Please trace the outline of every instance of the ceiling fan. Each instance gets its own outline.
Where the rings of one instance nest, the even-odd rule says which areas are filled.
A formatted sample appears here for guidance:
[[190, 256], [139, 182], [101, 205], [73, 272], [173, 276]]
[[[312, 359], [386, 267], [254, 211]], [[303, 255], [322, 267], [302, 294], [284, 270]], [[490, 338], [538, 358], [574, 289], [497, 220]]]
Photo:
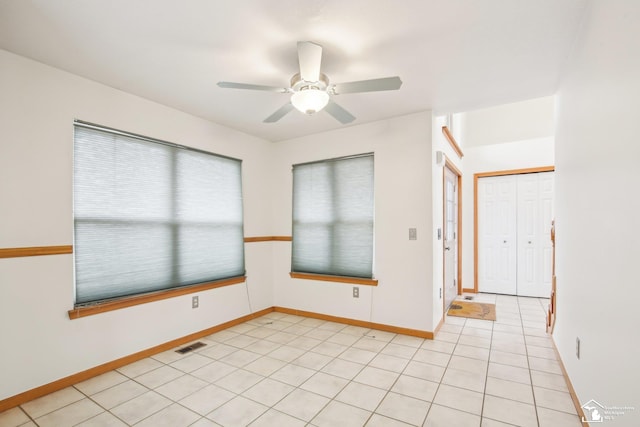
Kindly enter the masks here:
[[398, 90], [403, 83], [398, 76], [334, 84], [330, 82], [327, 76], [320, 72], [322, 56], [322, 46], [316, 43], [306, 41], [297, 43], [298, 59], [300, 71], [291, 78], [290, 86], [285, 88], [269, 86], [221, 81], [216, 84], [220, 87], [224, 88], [257, 90], [291, 94], [290, 101], [285, 104], [264, 120], [265, 123], [272, 123], [277, 121], [295, 108], [304, 113], [310, 115], [324, 109], [328, 113], [344, 125], [351, 122], [356, 118], [330, 98], [335, 95], [366, 92], [393, 90]]

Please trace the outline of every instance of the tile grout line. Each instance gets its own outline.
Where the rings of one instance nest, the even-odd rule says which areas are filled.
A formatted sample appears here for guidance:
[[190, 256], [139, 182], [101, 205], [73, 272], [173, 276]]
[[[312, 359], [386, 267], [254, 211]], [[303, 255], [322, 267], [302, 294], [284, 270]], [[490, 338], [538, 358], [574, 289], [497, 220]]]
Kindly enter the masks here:
[[[302, 385], [311, 378], [322, 371], [321, 370], [313, 369], [316, 372], [310, 377], [298, 385], [293, 387], [293, 390], [292, 390], [281, 398], [276, 402], [268, 407], [269, 409], [261, 414], [256, 419], [251, 421], [252, 423], [265, 413], [271, 410], [277, 411], [299, 420], [308, 424], [334, 400], [335, 400], [335, 396], [329, 399], [327, 403], [318, 411], [310, 421], [303, 420], [293, 415], [280, 411], [274, 407], [292, 393], [297, 390], [301, 390], [305, 392], [312, 393], [322, 397], [327, 397], [314, 392], [303, 389], [300, 386]], [[250, 398], [243, 395], [243, 393], [260, 383], [264, 381], [268, 378], [270, 378], [270, 374], [269, 376], [264, 376], [262, 380], [245, 390], [241, 393], [237, 394], [234, 398], [239, 396], [257, 403], [263, 405], [264, 403], [256, 401]], [[301, 335], [297, 333], [294, 334], [298, 337], [286, 343], [276, 343], [280, 346], [272, 351], [276, 351], [277, 349], [287, 345], [289, 342], [293, 341], [297, 338], [307, 336], [304, 334]], [[346, 351], [353, 346], [347, 346], [344, 350], [332, 358], [337, 359], [339, 355], [343, 354]], [[321, 343], [326, 342], [330, 338], [341, 331], [336, 331], [330, 336], [323, 340], [319, 340]], [[284, 366], [292, 365], [294, 361], [298, 359], [301, 355], [293, 360], [287, 362]], [[349, 384], [348, 382], [341, 390], [336, 393], [336, 396]], [[303, 355], [309, 353], [312, 350], [310, 349], [305, 351]], [[270, 352], [265, 355], [261, 354], [260, 353], [260, 357], [268, 356], [271, 352]], [[307, 333], [313, 330], [317, 329], [317, 327], [313, 327], [310, 331], [307, 331]], [[282, 383], [291, 386], [292, 385], [284, 382]], [[296, 324], [301, 322], [292, 323], [292, 326]], [[306, 368], [305, 366], [297, 365], [293, 366], [300, 366]], [[283, 331], [289, 328], [285, 328], [281, 331]], [[237, 369], [242, 369], [245, 367], [241, 367]], [[217, 408], [212, 410], [213, 413]], [[279, 381], [274, 379], [273, 381]], [[246, 336], [246, 334], [241, 334]], [[281, 360], [280, 358], [276, 360]], [[203, 417], [206, 418], [206, 416]]]
[[[269, 409], [258, 416], [256, 419], [252, 420], [250, 424], [254, 423], [258, 419], [270, 410], [273, 410], [284, 414], [290, 417], [294, 418], [303, 422], [307, 425], [309, 425], [311, 421], [307, 421], [285, 412], [283, 412], [275, 408], [276, 405], [285, 399], [297, 390], [300, 390], [311, 393], [316, 394], [319, 396], [326, 397], [310, 391], [305, 390], [300, 388], [301, 385], [321, 371], [313, 369], [316, 372], [300, 384], [296, 386], [280, 381], [276, 379], [271, 379], [274, 381], [283, 382], [281, 383], [294, 387], [290, 392], [286, 394], [276, 402], [269, 407]], [[273, 374], [286, 366], [290, 365], [298, 358], [286, 363], [285, 365], [272, 373], [268, 376], [264, 376], [264, 378], [256, 384], [250, 387], [246, 390], [243, 393], [249, 390], [254, 387], [258, 384], [270, 378]], [[242, 397], [263, 405], [265, 404], [261, 403], [254, 400], [241, 394], [236, 395]], [[328, 337], [324, 340], [320, 340], [321, 343], [326, 342], [327, 339], [333, 336], [339, 332], [339, 330]], [[286, 344], [277, 343], [281, 345], [272, 351], [274, 351], [286, 345]], [[263, 355], [259, 355], [262, 357], [268, 357], [268, 354], [271, 354], [271, 352]], [[322, 408], [318, 413], [322, 411], [328, 403], [322, 407]], [[313, 326], [312, 330], [316, 330], [318, 328]], [[308, 353], [311, 350], [306, 350], [304, 354]], [[303, 366], [299, 365], [293, 365], [298, 366], [305, 368], [307, 368]], [[298, 337], [307, 336], [303, 334]], [[294, 325], [301, 322], [297, 322], [292, 324]], [[280, 360], [284, 362], [284, 360], [278, 359], [275, 360]], [[290, 343], [296, 339], [289, 341]], [[212, 411], [213, 413], [217, 408]], [[261, 339], [266, 339], [266, 337]], [[223, 404], [219, 406], [223, 406]]]
[[[518, 316], [523, 339], [525, 342], [525, 354], [526, 352], [526, 341], [524, 327], [522, 318], [522, 314], [520, 308], [519, 300], [517, 296], [515, 296], [518, 310]], [[487, 395], [486, 390], [486, 381], [485, 384], [485, 392], [483, 395], [483, 401], [482, 418], [492, 419], [494, 418], [484, 417], [484, 401]], [[517, 400], [502, 397], [499, 398], [515, 402], [522, 403]], [[493, 328], [492, 330], [492, 338], [490, 344], [490, 355], [491, 353], [491, 348], [493, 345]], [[500, 420], [494, 420], [506, 424], [511, 425], [513, 424]], [[496, 308], [498, 303], [497, 299], [501, 296], [496, 294]], [[489, 376], [487, 367], [487, 381]], [[518, 353], [507, 352], [514, 355]], [[492, 362], [501, 365], [503, 365], [502, 363]], [[535, 402], [534, 404], [534, 410], [536, 409]], [[495, 321], [493, 326], [495, 329]], [[537, 410], [536, 412], [536, 420], [537, 418]], [[504, 365], [506, 366], [513, 366], [511, 365]], [[530, 369], [528, 369], [529, 373], [530, 375]], [[533, 388], [532, 390], [532, 397], [533, 395]], [[510, 381], [509, 379], [504, 381]], [[538, 426], [540, 424], [537, 422]]]
[[[202, 418], [206, 418], [206, 416], [203, 416], [189, 408], [188, 408], [176, 401], [156, 391], [154, 387], [153, 389], [138, 381], [135, 379], [141, 376], [154, 371], [162, 367], [168, 366], [174, 368], [169, 364], [176, 362], [174, 361], [169, 363], [164, 362], [156, 359], [152, 357], [149, 357], [155, 360], [163, 365], [158, 367], [132, 378], [127, 375], [120, 373], [131, 381], [143, 387], [147, 390], [143, 393], [117, 405], [112, 408], [113, 409], [124, 404], [133, 400], [149, 392], [152, 392], [165, 398], [171, 401], [172, 403], [156, 411], [137, 421], [136, 424], [137, 424], [151, 417], [175, 403], [196, 414]], [[157, 386], [156, 388], [160, 387], [186, 375], [188, 375], [188, 373], [184, 371], [180, 371], [184, 374], [179, 377], [175, 378]], [[112, 415], [126, 424], [129, 425], [128, 422], [109, 410], [106, 410]], [[181, 358], [176, 360], [176, 361], [185, 359]], [[212, 360], [211, 364], [216, 360]]]
[[[389, 371], [383, 368], [379, 368], [370, 365], [371, 361], [378, 355], [383, 354], [382, 351], [389, 346], [392, 342], [394, 338], [398, 336], [398, 334], [394, 334], [394, 337], [385, 344], [381, 349], [376, 352], [377, 354], [358, 372], [361, 373], [366, 367], [370, 367], [383, 370], [390, 372], [397, 373], [398, 375], [394, 381], [388, 388], [385, 392], [384, 396], [376, 406], [371, 412], [364, 425], [366, 425], [376, 413], [376, 411], [380, 406], [384, 400], [391, 392], [391, 390], [395, 385], [406, 369], [408, 365], [413, 358], [417, 352], [421, 347], [417, 347], [414, 352], [412, 356], [407, 364], [402, 370], [401, 372]], [[398, 420], [395, 418], [381, 414], [377, 414], [381, 416], [382, 416], [399, 421], [399, 422], [403, 422], [402, 420]], [[359, 374], [357, 374], [348, 382], [353, 382], [353, 380]], [[367, 336], [364, 333], [363, 336]], [[400, 343], [395, 345], [401, 345]], [[392, 354], [387, 356], [393, 356]], [[399, 357], [398, 355], [393, 357]], [[405, 397], [411, 397], [410, 395]], [[403, 396], [405, 395], [398, 393]], [[364, 409], [363, 407], [359, 409]]]
[[[418, 350], [422, 348], [422, 346], [420, 346], [415, 349], [412, 356], [409, 361], [398, 375], [394, 382], [390, 385], [386, 391], [384, 396], [376, 406], [367, 420], [365, 425], [370, 421], [374, 414], [376, 414], [401, 422], [405, 422], [392, 417], [387, 415], [379, 414], [376, 411], [380, 406], [384, 400], [391, 392], [391, 390], [396, 384], [407, 368], [409, 364], [413, 359]], [[393, 340], [392, 339], [382, 348], [378, 352], [378, 354], [381, 354], [381, 351], [387, 347]], [[425, 414], [425, 418], [422, 422], [423, 425], [433, 402], [429, 402], [430, 404], [428, 411], [427, 409], [427, 414]], [[407, 396], [400, 393], [396, 393], [402, 396], [409, 397], [413, 396]], [[386, 371], [386, 369], [380, 368], [376, 369], [382, 369]], [[369, 363], [365, 366], [369, 366], [370, 361]], [[395, 336], [399, 336], [396, 333]], [[435, 399], [435, 393], [434, 396]], [[392, 372], [394, 371], [389, 371]]]
[[[537, 405], [535, 392], [531, 366], [527, 338], [527, 333], [524, 329], [524, 319], [523, 322], [523, 335], [525, 343], [525, 353], [527, 364], [527, 368], [529, 373], [529, 377], [531, 384], [531, 390], [533, 402], [534, 409], [536, 414], [536, 421], [539, 427], [540, 423], [538, 413], [538, 405]], [[520, 299], [518, 299], [518, 303], [520, 307]]]
[[[310, 425], [314, 419], [316, 419], [319, 414], [326, 409], [331, 402], [335, 401], [335, 397], [337, 396], [351, 383], [352, 379], [350, 379], [333, 397], [329, 399], [329, 400], [307, 423], [307, 425]], [[348, 349], [352, 348], [352, 344], [348, 346], [347, 347], [347, 348], [333, 357], [333, 360], [337, 359], [341, 355], [345, 353]], [[364, 367], [359, 370], [357, 374], [355, 374], [353, 378], [359, 374], [364, 368]], [[363, 332], [362, 336], [366, 336], [366, 332]], [[307, 380], [304, 381], [304, 382], [300, 384], [300, 385], [304, 384]], [[343, 402], [338, 401], [338, 402], [346, 404], [347, 403]], [[319, 369], [316, 373], [321, 372]], [[330, 361], [327, 365], [331, 363]], [[365, 367], [367, 366], [369, 365], [365, 365]], [[311, 376], [313, 377], [315, 374]], [[358, 409], [362, 409], [364, 408], [360, 408]], [[325, 341], [322, 342], [326, 342], [326, 339]], [[307, 352], [310, 351], [309, 349]], [[344, 329], [347, 327], [343, 328]], [[336, 334], [338, 333], [337, 331]], [[341, 378], [343, 377], [338, 377]], [[322, 396], [325, 397], [327, 396]], [[349, 405], [352, 406], [354, 405]]]
[[[484, 417], [484, 413], [485, 401], [487, 394], [487, 384], [489, 376], [488, 373], [490, 365], [491, 350], [493, 345], [493, 337], [495, 325], [495, 320], [492, 325], [490, 338], [489, 345], [489, 352], [487, 362], [487, 366], [485, 376], [485, 382], [483, 390], [482, 403], [480, 414], [480, 418], [481, 424]], [[496, 296], [495, 301], [496, 311], [497, 313], [498, 301], [498, 297]]]
[[[192, 355], [187, 355], [184, 357], [168, 363], [157, 359], [152, 356], [148, 357], [162, 364], [162, 366], [159, 366], [141, 374], [135, 377], [131, 377], [119, 371], [115, 370], [128, 379], [126, 381], [131, 381], [139, 385], [147, 390], [141, 394], [134, 397], [111, 408], [112, 409], [119, 406], [131, 401], [149, 392], [152, 392], [169, 400], [173, 402], [168, 405], [162, 408], [157, 411], [150, 414], [137, 422], [139, 423], [149, 418], [172, 405], [177, 404], [182, 407], [189, 411], [194, 413], [199, 416], [199, 419], [206, 418], [208, 417], [206, 415], [202, 415], [185, 406], [178, 401], [175, 400], [156, 391], [157, 388], [190, 374], [191, 373], [172, 367], [170, 364], [189, 357]], [[167, 366], [180, 371], [182, 375], [178, 377], [159, 385], [155, 388], [151, 388], [135, 379], [148, 373], [155, 371], [166, 366]], [[111, 410], [104, 407], [88, 395], [84, 393], [80, 390], [76, 388], [76, 389], [92, 401], [116, 418], [120, 420], [126, 424], [128, 424], [125, 420], [121, 418], [111, 411]], [[218, 379], [219, 380], [229, 375], [237, 370], [242, 368], [235, 367], [237, 366], [230, 365], [237, 369], [231, 372]], [[232, 399], [229, 400], [229, 401], [239, 396], [240, 395], [233, 391], [225, 389], [227, 391], [235, 395]], [[213, 341], [217, 344], [224, 344], [224, 342], [236, 337], [232, 337], [222, 342]], [[182, 397], [185, 398], [195, 393], [203, 388], [207, 387], [206, 385], [200, 389], [195, 391], [189, 395]], [[218, 360], [211, 358], [211, 362], [206, 365], [219, 361]], [[107, 390], [118, 385], [116, 384], [101, 391]], [[237, 350], [235, 351], [241, 350], [241, 348], [235, 347]], [[198, 352], [195, 352], [191, 354], [198, 354]], [[215, 383], [209, 383], [209, 385], [213, 385]], [[244, 334], [235, 334], [239, 336]], [[97, 414], [97, 416], [101, 414]], [[215, 409], [211, 410], [214, 411]]]
[[[428, 418], [431, 411], [435, 402], [434, 402], [443, 380], [452, 358], [456, 348], [458, 346], [460, 338], [462, 334], [462, 331], [466, 325], [467, 318], [463, 318], [464, 320], [462, 324], [461, 332], [457, 334], [458, 336], [455, 343], [454, 342], [454, 347], [449, 355], [449, 359], [446, 366], [444, 371], [436, 388], [434, 395], [433, 400], [430, 405], [424, 420], [423, 423], [424, 424]], [[446, 316], [445, 318], [445, 324], [446, 322]]]
[[[270, 408], [255, 419], [249, 424], [253, 423], [263, 415], [270, 410], [278, 411], [288, 416], [299, 420], [305, 423], [305, 425], [311, 425], [311, 421], [330, 404], [333, 399], [329, 399], [329, 401], [319, 410], [316, 413], [310, 420], [304, 420], [293, 415], [285, 412], [280, 411], [275, 408], [276, 405], [297, 390], [301, 390], [305, 392], [312, 393], [322, 397], [327, 397], [301, 388], [299, 387], [302, 385], [311, 378], [322, 370], [311, 369], [316, 372], [308, 378], [303, 381], [298, 385], [296, 386], [288, 393], [275, 403], [269, 407]], [[323, 340], [320, 339], [321, 343], [327, 342], [327, 340], [335, 335], [345, 328], [342, 328]], [[290, 365], [301, 356], [289, 361], [281, 368], [275, 371], [274, 373], [285, 367]], [[332, 358], [336, 359], [340, 354], [345, 353], [346, 349], [337, 355]], [[271, 377], [273, 373], [270, 375], [265, 377], [263, 380]], [[308, 353], [311, 350], [306, 350], [304, 354]], [[318, 329], [315, 326], [312, 330]], [[282, 344], [279, 348], [287, 344]], [[289, 341], [290, 343], [296, 339]], [[248, 389], [244, 391], [246, 391], [253, 387], [253, 386]], [[271, 352], [266, 355], [262, 356], [266, 356], [271, 353]], [[346, 385], [341, 389], [342, 391]], [[307, 367], [302, 366], [301, 367], [305, 368]], [[298, 335], [301, 336], [306, 336], [304, 335]], [[326, 364], [331, 363], [330, 361]], [[293, 365], [296, 366], [301, 366], [299, 365]], [[279, 381], [277, 380], [274, 379], [274, 381]], [[287, 383], [282, 382], [286, 385]], [[300, 323], [297, 322], [293, 324]], [[349, 348], [351, 347], [347, 347], [347, 349]], [[274, 351], [278, 349], [274, 349]], [[244, 397], [248, 399], [250, 398]], [[292, 384], [287, 384], [290, 385]]]
[[[291, 365], [293, 361], [297, 360], [297, 358], [291, 361], [287, 361], [285, 365], [280, 368], [272, 373], [268, 376], [259, 375], [264, 377], [255, 384], [251, 386], [245, 390], [240, 393], [236, 393], [232, 391], [231, 392], [236, 395], [228, 401], [215, 408], [210, 412], [206, 415], [201, 417], [210, 420], [207, 416], [237, 397], [241, 397], [264, 406], [267, 406], [264, 403], [256, 401], [242, 394], [269, 378], [276, 372], [285, 367]], [[272, 405], [269, 406], [267, 410], [262, 413], [257, 417], [255, 419], [251, 420], [250, 424], [254, 423], [258, 419], [264, 415], [264, 414], [270, 410], [273, 410], [284, 414], [290, 417], [294, 418], [303, 422], [308, 425], [310, 422], [297, 417], [291, 414], [280, 411], [274, 407], [287, 397], [297, 390], [307, 391], [303, 389], [300, 389], [300, 385], [304, 384], [308, 379], [304, 381], [298, 386], [293, 386], [290, 384], [274, 379], [271, 380], [277, 381], [282, 383], [293, 387], [293, 390], [286, 394], [280, 399]], [[273, 341], [271, 341], [279, 345], [278, 347], [266, 354], [260, 354], [260, 357], [255, 360], [259, 360], [262, 357], [266, 357], [273, 352], [285, 346], [290, 342], [291, 342], [298, 338], [294, 338], [294, 339], [286, 343], [282, 343]], [[218, 381], [224, 378], [229, 375], [236, 371], [233, 371], [217, 380]], [[274, 335], [279, 332], [282, 332], [289, 327], [276, 331], [278, 331], [271, 335]], [[265, 325], [261, 325], [260, 327], [265, 327], [266, 324], [273, 324], [272, 320], [271, 322], [266, 323]], [[292, 323], [292, 326], [297, 324], [303, 320]], [[242, 369], [249, 364], [242, 366], [236, 369]], [[258, 340], [265, 340], [269, 341], [266, 337], [265, 338], [261, 338]], [[275, 359], [284, 362], [286, 361], [279, 359]], [[300, 337], [305, 335], [301, 335], [295, 334]], [[240, 335], [248, 336], [244, 333]], [[241, 348], [242, 351], [245, 348]], [[298, 364], [293, 366], [299, 366]], [[316, 374], [313, 374], [310, 378]], [[210, 383], [214, 385], [216, 383]], [[319, 370], [315, 373], [320, 372]], [[250, 351], [249, 349], [245, 351]], [[246, 372], [251, 372], [250, 370]], [[332, 335], [331, 336], [335, 335], [335, 333]], [[316, 329], [315, 327], [312, 329]], [[227, 357], [227, 355], [223, 357]], [[225, 362], [220, 362], [223, 363]], [[253, 362], [248, 362], [251, 363]], [[229, 391], [231, 390], [226, 390]], [[312, 393], [314, 392], [309, 392]], [[318, 393], [313, 393], [316, 394]]]
[[[398, 374], [397, 378], [394, 381], [385, 391], [384, 395], [380, 401], [373, 410], [369, 411], [370, 414], [365, 423], [365, 424], [369, 422], [374, 415], [378, 415], [386, 417], [400, 422], [405, 422], [390, 416], [377, 413], [376, 411], [380, 406], [384, 400], [392, 391], [391, 389], [393, 388], [401, 376], [403, 375], [409, 364], [413, 359], [418, 350], [422, 348], [422, 346], [418, 346], [420, 347], [416, 347], [412, 355], [408, 360], [407, 365], [400, 372], [392, 371], [384, 368], [380, 368], [375, 366], [370, 365], [371, 361], [376, 358], [375, 357], [365, 364], [363, 368], [355, 375], [349, 381], [340, 391], [344, 390], [349, 384], [353, 382], [382, 390], [384, 389], [364, 383], [360, 383], [354, 380], [365, 368], [370, 367], [382, 370], [396, 374]], [[382, 354], [386, 354], [381, 352], [390, 345], [388, 344], [393, 344], [392, 340], [400, 334], [393, 333], [394, 337], [388, 341], [386, 343], [381, 349], [375, 352], [376, 356]], [[344, 402], [334, 399], [341, 392], [339, 392], [330, 400], [332, 401], [336, 400], [337, 402], [341, 403], [363, 410], [368, 411], [367, 409], [363, 408]], [[402, 396], [413, 398], [417, 399], [417, 398], [400, 393], [396, 393]], [[369, 331], [365, 333], [363, 333], [362, 337], [367, 337], [370, 335], [366, 335], [372, 330], [370, 328]], [[387, 356], [402, 358], [400, 359], [406, 359], [403, 357], [391, 355]], [[339, 358], [339, 355], [347, 351], [346, 349], [341, 353], [333, 358]], [[402, 344], [394, 344], [397, 345], [402, 345], [406, 347], [413, 348], [410, 346], [406, 346]], [[358, 349], [357, 347], [353, 347], [353, 344], [347, 348], [355, 348]], [[431, 404], [433, 402], [424, 401]], [[415, 377], [408, 375], [413, 378]]]
[[518, 298], [518, 306], [520, 313], [521, 320], [523, 331], [523, 336], [525, 351], [525, 355], [527, 364], [527, 368], [531, 385], [531, 392], [533, 401], [533, 405], [536, 417], [536, 424], [540, 427], [540, 423], [538, 413], [538, 408], [536, 402], [535, 392], [533, 384], [533, 380], [531, 372], [531, 368], [529, 358], [527, 341], [526, 336], [526, 332], [524, 329], [524, 322], [522, 319], [522, 311], [520, 308], [520, 298]]
[[[24, 405], [19, 405], [18, 407], [29, 419], [32, 422], [37, 426], [39, 426], [37, 419], [47, 416], [81, 401], [85, 398], [90, 398], [86, 394], [76, 388], [74, 383], [74, 385], [69, 386], [69, 388], [72, 388], [84, 396], [84, 397], [56, 408], [48, 412], [44, 413], [37, 417], [31, 416], [22, 406]], [[101, 405], [97, 405], [101, 408], [105, 410]], [[94, 418], [90, 417], [89, 419]], [[85, 420], [80, 422], [87, 421]], [[49, 395], [45, 395], [44, 397]], [[23, 423], [22, 425], [27, 423]]]
[[[526, 331], [524, 329], [524, 320], [523, 323], [523, 336], [525, 343], [525, 349], [527, 365], [529, 376], [531, 383], [531, 391], [533, 400], [533, 404], [536, 416], [536, 421], [539, 427], [540, 425], [540, 421], [538, 413], [538, 406], [536, 400], [532, 371], [530, 362], [529, 357], [529, 351], [526, 337], [527, 337]], [[520, 300], [518, 297], [518, 305], [520, 308]], [[539, 298], [538, 301], [540, 303]]]
[[[34, 418], [24, 409], [23, 410], [22, 405], [18, 405], [19, 409], [27, 416], [29, 420], [35, 424], [36, 426], [38, 425]], [[25, 424], [27, 423], [22, 423]], [[53, 410], [52, 412], [54, 412]]]
[[[307, 368], [316, 371], [313, 375], [296, 387], [290, 392], [269, 408], [279, 412], [275, 407], [275, 405], [284, 399], [296, 390], [301, 390], [305, 392], [311, 393], [329, 399], [327, 403], [318, 411], [310, 421], [306, 421], [299, 418], [290, 414], [282, 412], [287, 415], [300, 420], [308, 424], [311, 424], [311, 421], [317, 417], [330, 403], [334, 401], [354, 407], [360, 409], [364, 409], [347, 403], [336, 400], [335, 397], [347, 387], [354, 380], [352, 379], [348, 380], [346, 384], [331, 398], [308, 390], [303, 389], [299, 386], [303, 385], [307, 381], [314, 376], [319, 373], [323, 373], [329, 375], [336, 376], [337, 378], [341, 378], [346, 380], [346, 378], [341, 377], [331, 374], [326, 373], [321, 371], [322, 368], [318, 369]], [[348, 349], [353, 348], [358, 349], [357, 347], [353, 347], [353, 344], [349, 345], [350, 346], [345, 346], [346, 348], [336, 355], [332, 357], [332, 361], [339, 358], [339, 356], [347, 351]], [[330, 341], [326, 341], [330, 338], [338, 333], [347, 327], [337, 331], [328, 337], [323, 340], [319, 340], [320, 344], [326, 342], [332, 343]], [[354, 343], [354, 344], [358, 342], [362, 337], [366, 337], [368, 332], [363, 332], [361, 336]], [[368, 366], [367, 362], [353, 378], [354, 378]], [[306, 349], [304, 354], [311, 352], [315, 354], [319, 354], [321, 353], [316, 353], [312, 351], [316, 346], [312, 348], [307, 350]], [[302, 357], [302, 355], [288, 363], [284, 366], [291, 364], [300, 357]], [[307, 334], [303, 334], [298, 336], [303, 338]], [[300, 366], [305, 368], [307, 367], [300, 365], [293, 365], [296, 366]], [[332, 362], [328, 362], [327, 364], [323, 365], [323, 367], [327, 365]], [[319, 327], [315, 327], [311, 329], [314, 330]], [[341, 360], [349, 361], [345, 359], [341, 359]], [[353, 335], [357, 337], [359, 335]], [[251, 421], [255, 423], [255, 420]], [[306, 333], [311, 332], [310, 330]], [[264, 379], [269, 378], [268, 376]], [[386, 344], [388, 345], [390, 341]], [[278, 381], [277, 379], [273, 381]], [[251, 400], [253, 399], [247, 398]], [[351, 335], [353, 334], [348, 334]], [[287, 344], [282, 344], [285, 345]], [[261, 402], [256, 402], [259, 403]]]

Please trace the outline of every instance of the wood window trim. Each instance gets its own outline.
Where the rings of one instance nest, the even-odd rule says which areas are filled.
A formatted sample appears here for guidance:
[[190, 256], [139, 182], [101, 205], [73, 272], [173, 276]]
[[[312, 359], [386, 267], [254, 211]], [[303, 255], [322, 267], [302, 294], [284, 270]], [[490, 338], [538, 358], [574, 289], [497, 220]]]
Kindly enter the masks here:
[[323, 281], [342, 283], [355, 284], [371, 286], [378, 286], [378, 279], [357, 278], [359, 277], [340, 276], [306, 273], [294, 272], [290, 272], [290, 277], [296, 279]]
[[268, 241], [292, 241], [292, 236], [258, 236], [254, 237], [245, 237], [244, 240], [245, 243], [263, 242]]
[[73, 253], [73, 245], [60, 245], [58, 246], [46, 246], [28, 247], [6, 248], [0, 248], [0, 258], [15, 258], [20, 257], [41, 256], [48, 255], [69, 254]]
[[232, 278], [189, 286], [181, 287], [144, 294], [121, 298], [92, 305], [77, 307], [68, 311], [68, 315], [71, 320], [134, 306], [176, 297], [184, 295], [242, 283], [246, 281], [246, 276], [238, 276]]
[[461, 159], [464, 155], [460, 147], [450, 131], [447, 126], [442, 126], [442, 131], [446, 139], [449, 143], [451, 147], [458, 156]]
[[496, 171], [477, 173], [474, 174], [473, 192], [474, 212], [473, 224], [474, 224], [474, 288], [464, 288], [463, 291], [466, 292], [478, 293], [478, 267], [479, 263], [478, 250], [478, 179], [485, 177], [499, 176], [525, 174], [531, 173], [550, 172], [555, 171], [555, 166], [551, 165], [552, 166], [546, 166], [527, 168], [507, 170]]

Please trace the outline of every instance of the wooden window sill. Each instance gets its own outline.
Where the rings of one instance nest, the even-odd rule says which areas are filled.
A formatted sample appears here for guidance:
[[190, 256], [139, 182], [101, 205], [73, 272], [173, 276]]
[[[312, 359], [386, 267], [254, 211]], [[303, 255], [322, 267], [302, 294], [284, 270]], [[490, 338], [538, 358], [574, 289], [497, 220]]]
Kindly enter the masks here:
[[290, 272], [290, 278], [310, 280], [324, 281], [345, 283], [354, 284], [373, 286], [378, 286], [378, 279], [371, 279], [354, 277], [342, 276], [337, 276], [317, 274], [306, 273]]
[[258, 236], [256, 237], [244, 237], [244, 242], [247, 243], [259, 242], [272, 241], [292, 241], [292, 237], [290, 236]]
[[246, 282], [246, 276], [239, 276], [214, 282], [209, 282], [195, 285], [182, 287], [150, 293], [121, 298], [116, 300], [108, 301], [92, 305], [77, 307], [67, 312], [70, 319], [76, 319], [101, 313], [143, 304], [184, 295], [236, 284]]

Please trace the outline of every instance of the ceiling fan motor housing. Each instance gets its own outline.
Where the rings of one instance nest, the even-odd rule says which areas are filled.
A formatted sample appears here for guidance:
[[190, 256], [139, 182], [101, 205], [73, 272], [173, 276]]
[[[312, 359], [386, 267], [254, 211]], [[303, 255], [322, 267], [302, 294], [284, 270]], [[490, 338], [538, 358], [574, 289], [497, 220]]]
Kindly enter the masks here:
[[329, 81], [328, 77], [324, 73], [320, 73], [318, 81], [310, 82], [312, 81], [306, 81], [302, 79], [300, 73], [297, 73], [291, 77], [290, 83], [291, 89], [296, 92], [308, 89], [326, 90], [329, 85]]

